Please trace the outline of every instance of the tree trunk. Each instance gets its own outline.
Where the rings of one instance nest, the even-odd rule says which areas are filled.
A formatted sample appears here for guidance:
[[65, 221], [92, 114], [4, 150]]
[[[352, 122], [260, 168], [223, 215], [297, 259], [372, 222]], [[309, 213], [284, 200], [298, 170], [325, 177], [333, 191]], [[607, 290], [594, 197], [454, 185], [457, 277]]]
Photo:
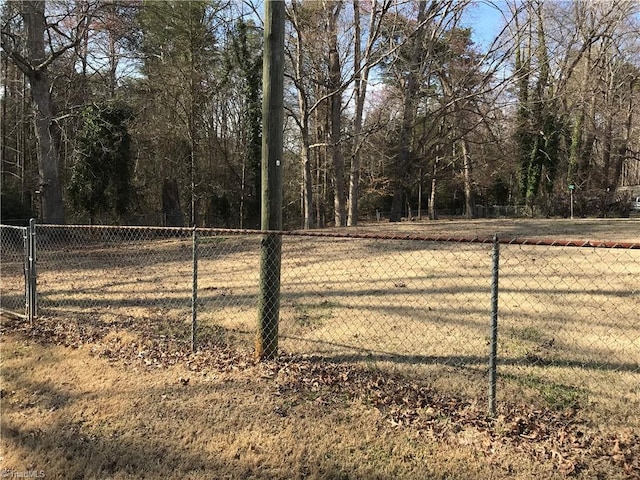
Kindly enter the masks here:
[[579, 112], [574, 120], [574, 124], [572, 132], [569, 154], [569, 162], [567, 176], [567, 184], [575, 184], [581, 164], [581, 160], [583, 157], [583, 136], [585, 120], [587, 115], [586, 95], [590, 84], [591, 50], [592, 49], [588, 48], [586, 58], [586, 65], [583, 72], [581, 81], [580, 90], [582, 101], [579, 102]]
[[361, 173], [361, 157], [360, 153], [362, 142], [362, 132], [364, 105], [367, 93], [368, 80], [372, 62], [371, 58], [375, 42], [379, 35], [381, 23], [391, 2], [385, 1], [379, 6], [376, 0], [371, 0], [369, 8], [369, 19], [367, 44], [363, 55], [361, 51], [360, 4], [361, 0], [353, 0], [354, 22], [354, 66], [355, 78], [354, 85], [355, 111], [353, 127], [354, 134], [352, 159], [349, 177], [349, 189], [347, 203], [348, 217], [347, 226], [356, 226], [358, 221], [358, 206], [359, 188]]
[[38, 146], [39, 183], [42, 212], [42, 221], [49, 223], [65, 223], [65, 214], [59, 170], [59, 158], [58, 147], [53, 134], [54, 123], [53, 104], [49, 89], [50, 85], [45, 71], [38, 68], [39, 64], [45, 60], [44, 36], [45, 32], [45, 1], [39, 1], [24, 2], [24, 19], [26, 28], [28, 32], [28, 46], [30, 65], [25, 72], [30, 84], [32, 98], [35, 110], [35, 130]]
[[436, 192], [437, 180], [436, 178], [439, 160], [437, 157], [434, 161], [433, 171], [431, 183], [431, 187], [430, 198], [428, 207], [429, 219], [432, 220], [436, 220], [438, 219], [436, 207]]
[[162, 202], [163, 222], [163, 226], [174, 227], [184, 227], [184, 218], [180, 204], [180, 194], [177, 181], [176, 179], [165, 178], [163, 183], [162, 192]]
[[309, 100], [304, 87], [303, 78], [304, 51], [303, 44], [303, 30], [298, 23], [297, 11], [298, 3], [292, 2], [293, 12], [292, 22], [296, 32], [296, 50], [294, 62], [296, 79], [299, 83], [298, 88], [299, 125], [300, 129], [302, 146], [300, 156], [302, 169], [301, 208], [304, 229], [311, 229], [314, 225], [313, 198], [313, 183], [311, 163], [311, 142], [309, 130], [309, 120], [311, 113], [309, 110]]
[[613, 113], [610, 113], [606, 122], [603, 141], [603, 166], [601, 187], [605, 189], [610, 186], [610, 173], [612, 146], [613, 124], [613, 119], [612, 117]]
[[334, 217], [336, 226], [346, 226], [346, 193], [344, 173], [344, 161], [341, 149], [341, 124], [342, 102], [341, 73], [341, 65], [338, 51], [337, 28], [337, 19], [342, 5], [339, 1], [335, 6], [331, 5], [329, 21], [329, 36], [330, 40], [329, 53], [329, 79], [330, 101], [330, 143], [334, 189]]
[[474, 218], [475, 214], [475, 206], [472, 181], [472, 164], [468, 153], [467, 140], [463, 138], [461, 141], [461, 150], [463, 159], [464, 181], [465, 205], [465, 218]]
[[[349, 189], [347, 211], [347, 226], [357, 226], [360, 171], [360, 137], [362, 125], [364, 100], [366, 88], [366, 81], [363, 82], [363, 72], [360, 74], [356, 74], [354, 85], [354, 94], [356, 103], [354, 121], [354, 144], [349, 177]], [[360, 13], [358, 0], [353, 0], [354, 22], [354, 71], [358, 72], [361, 66], [361, 53], [360, 38], [361, 34], [360, 21]], [[374, 17], [373, 11], [370, 18]]]
[[626, 158], [632, 134], [633, 122], [633, 99], [634, 101], [633, 94], [634, 80], [630, 80], [628, 96], [629, 96], [629, 102], [627, 110], [627, 116], [625, 124], [625, 133], [624, 138], [618, 149], [617, 156], [611, 186], [612, 190], [616, 189], [620, 183], [623, 165]]
[[63, 204], [58, 162], [58, 148], [52, 132], [53, 122], [52, 102], [49, 92], [49, 83], [44, 72], [31, 72], [28, 76], [31, 88], [31, 92], [35, 109], [35, 130], [38, 146], [39, 183], [42, 212], [42, 220], [47, 223], [65, 223], [65, 212]]
[[393, 193], [390, 217], [389, 222], [397, 222], [401, 220], [402, 212], [402, 205], [405, 189], [405, 181], [410, 166], [409, 163], [411, 147], [411, 139], [414, 120], [414, 101], [416, 86], [415, 73], [409, 72], [406, 79], [403, 119], [399, 141], [399, 151], [395, 158], [394, 172], [392, 181], [393, 187]]
[[303, 185], [303, 203], [304, 229], [309, 229], [313, 228], [313, 221], [314, 217], [313, 212], [313, 203], [312, 180], [311, 162], [310, 155], [308, 126], [302, 134], [302, 143], [301, 156]]
[[423, 26], [426, 9], [426, 0], [421, 0], [418, 6], [419, 10], [417, 20], [418, 28], [413, 38], [411, 53], [411, 64], [405, 77], [403, 111], [403, 117], [399, 141], [399, 151], [396, 156], [392, 181], [393, 187], [393, 195], [389, 222], [397, 222], [401, 220], [402, 206], [405, 188], [405, 182], [410, 166], [411, 139], [414, 126], [415, 110], [415, 103], [418, 87], [416, 76], [420, 66], [420, 57], [422, 53], [422, 36]]
[[582, 144], [582, 136], [585, 114], [583, 109], [581, 109], [574, 121], [571, 138], [568, 167], [567, 180], [567, 184], [574, 184], [578, 173], [579, 160], [581, 156]]
[[422, 220], [422, 181], [423, 177], [422, 168], [420, 168], [419, 171], [418, 193], [418, 205], [417, 212], [418, 220]]
[[585, 118], [585, 123], [589, 126], [584, 129], [588, 132], [582, 146], [582, 153], [580, 161], [578, 165], [578, 172], [589, 172], [592, 165], [592, 157], [596, 141], [595, 128], [596, 109], [597, 103], [595, 93], [594, 91], [590, 97], [589, 113], [587, 114], [588, 124]]
[[[326, 170], [325, 151], [324, 147], [318, 147], [313, 150], [314, 154], [315, 186], [313, 191], [315, 198], [315, 211], [316, 219], [315, 223], [317, 227], [324, 228], [325, 224], [325, 190], [326, 186], [325, 175]], [[324, 121], [321, 117], [321, 109], [317, 107], [314, 112], [315, 120], [315, 139], [321, 139], [324, 135], [323, 125]]]

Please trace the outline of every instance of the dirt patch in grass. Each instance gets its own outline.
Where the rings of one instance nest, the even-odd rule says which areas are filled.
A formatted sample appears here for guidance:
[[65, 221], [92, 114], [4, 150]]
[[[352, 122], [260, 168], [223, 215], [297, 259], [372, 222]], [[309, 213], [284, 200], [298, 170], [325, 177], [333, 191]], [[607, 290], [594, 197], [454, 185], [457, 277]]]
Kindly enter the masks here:
[[2, 364], [2, 412], [1, 469], [13, 472], [38, 471], [50, 478], [343, 478], [376, 479], [567, 478], [636, 478], [640, 473], [640, 437], [629, 429], [598, 429], [581, 420], [575, 409], [553, 410], [502, 402], [495, 418], [487, 417], [484, 406], [440, 391], [431, 385], [405, 381], [401, 377], [351, 365], [330, 364], [312, 356], [284, 355], [272, 362], [256, 363], [242, 351], [208, 346], [193, 354], [177, 342], [119, 329], [102, 330], [98, 325], [79, 328], [44, 318], [34, 330], [3, 317], [1, 352]]

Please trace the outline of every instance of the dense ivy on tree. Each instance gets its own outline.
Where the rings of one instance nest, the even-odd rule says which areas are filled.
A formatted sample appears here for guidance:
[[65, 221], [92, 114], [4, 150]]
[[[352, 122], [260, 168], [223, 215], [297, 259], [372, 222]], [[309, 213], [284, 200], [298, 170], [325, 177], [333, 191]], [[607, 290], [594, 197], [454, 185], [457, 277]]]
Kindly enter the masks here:
[[132, 184], [133, 162], [131, 147], [131, 138], [126, 124], [132, 119], [132, 110], [122, 103], [111, 102], [104, 104], [90, 106], [82, 112], [82, 127], [76, 139], [76, 147], [68, 190], [69, 196], [74, 207], [85, 211], [89, 214], [91, 225], [95, 220], [97, 215], [103, 213], [111, 213], [110, 219], [117, 218], [128, 211], [132, 195]]

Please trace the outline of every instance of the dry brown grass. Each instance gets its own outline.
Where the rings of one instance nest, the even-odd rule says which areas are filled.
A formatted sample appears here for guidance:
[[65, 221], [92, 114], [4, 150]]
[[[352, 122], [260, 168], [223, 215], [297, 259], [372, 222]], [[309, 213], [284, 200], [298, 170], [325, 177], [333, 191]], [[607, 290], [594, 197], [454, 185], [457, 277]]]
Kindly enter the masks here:
[[[258, 237], [202, 238], [200, 267], [200, 356], [188, 355], [191, 266], [189, 238], [43, 249], [39, 258], [42, 323], [35, 333], [18, 333], [12, 323], [2, 345], [3, 413], [2, 467], [23, 470], [38, 468], [57, 478], [193, 478], [559, 478], [571, 474], [583, 478], [633, 478], [639, 467], [628, 456], [638, 457], [630, 430], [640, 428], [640, 316], [638, 251], [504, 246], [501, 257], [499, 417], [489, 423], [484, 419], [491, 259], [490, 246], [369, 240], [284, 238], [281, 350], [331, 359], [338, 370], [309, 374], [297, 364], [253, 365], [250, 358], [256, 312]], [[457, 236], [531, 236], [632, 242], [640, 239], [638, 220], [502, 221], [451, 221], [362, 226], [357, 230]], [[404, 389], [388, 395], [372, 382], [329, 382], [352, 369], [360, 375], [404, 376], [404, 385], [427, 385], [444, 396], [436, 401], [409, 400]], [[219, 353], [240, 351], [221, 362]], [[457, 410], [446, 409], [449, 399], [461, 407]], [[543, 425], [557, 425], [555, 437]]]
[[385, 223], [367, 223], [361, 226], [356, 230], [364, 232], [400, 232], [449, 236], [462, 236], [473, 235], [485, 237], [492, 237], [497, 233], [500, 237], [549, 238], [576, 240], [611, 241], [636, 243], [640, 241], [640, 218], [624, 219], [596, 219], [592, 218], [566, 219], [498, 219], [489, 220], [483, 219], [468, 220], [456, 218], [436, 221], [408, 222], [403, 222], [395, 224]]
[[[409, 386], [350, 367], [329, 368], [301, 359], [255, 364], [241, 357], [220, 360], [211, 351], [204, 362], [189, 354], [173, 365], [145, 361], [140, 356], [114, 356], [111, 347], [133, 343], [146, 348], [144, 339], [125, 332], [112, 332], [101, 341], [68, 348], [8, 327], [2, 342], [2, 437], [0, 452], [3, 472], [37, 471], [49, 478], [346, 478], [380, 479], [565, 478], [568, 474], [577, 478], [629, 478], [637, 467], [637, 437], [631, 431], [593, 432], [570, 416], [528, 409], [501, 409], [497, 420], [486, 419], [477, 406], [421, 387]], [[61, 339], [74, 337], [53, 334], [47, 338]]]

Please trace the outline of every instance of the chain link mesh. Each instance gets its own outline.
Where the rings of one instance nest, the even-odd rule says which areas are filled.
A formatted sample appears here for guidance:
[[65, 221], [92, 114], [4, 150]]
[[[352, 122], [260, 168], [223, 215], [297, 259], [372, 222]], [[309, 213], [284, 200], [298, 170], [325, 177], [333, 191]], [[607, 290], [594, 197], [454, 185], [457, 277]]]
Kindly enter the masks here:
[[[492, 240], [391, 238], [321, 234], [266, 234], [259, 232], [201, 229], [192, 229], [129, 227], [78, 227], [41, 225], [37, 229], [39, 315], [136, 330], [148, 335], [188, 343], [192, 338], [192, 303], [197, 293], [197, 328], [195, 339], [200, 348], [228, 347], [249, 350], [278, 346], [279, 351], [319, 357], [334, 362], [355, 362], [424, 379], [441, 389], [486, 401], [491, 328]], [[640, 249], [510, 244], [500, 241], [498, 343], [499, 398], [531, 402], [541, 401], [563, 408], [578, 404], [600, 405], [602, 414], [640, 404]], [[18, 308], [23, 300], [23, 230], [2, 227], [3, 308]], [[197, 291], [193, 292], [194, 258], [197, 263]], [[261, 263], [270, 274], [261, 279]], [[197, 238], [197, 255], [192, 251]]]
[[385, 368], [406, 370], [421, 367], [421, 377], [434, 372], [432, 381], [451, 384], [449, 376], [464, 367], [467, 375], [474, 375], [486, 369], [488, 326], [490, 303], [491, 267], [491, 250], [489, 245], [459, 244], [453, 249], [444, 243], [405, 240], [292, 238], [287, 241], [283, 261], [282, 329], [283, 347], [287, 350], [318, 354], [336, 361], [361, 361]]
[[198, 344], [226, 345], [242, 348], [253, 348], [256, 337], [260, 268], [260, 253], [262, 236], [258, 235], [219, 235], [211, 231], [205, 231], [199, 235], [198, 321], [199, 325]]
[[27, 256], [27, 228], [14, 226], [0, 225], [0, 277], [2, 282], [2, 286], [0, 294], [0, 311], [20, 316], [25, 316], [27, 303], [26, 292], [26, 275], [25, 268]]
[[168, 228], [100, 227], [65, 227], [38, 225], [37, 235], [39, 315], [79, 320], [105, 326], [138, 328], [149, 334], [173, 338], [186, 342], [191, 338], [189, 330], [191, 305], [192, 262], [192, 239], [191, 230]]
[[539, 395], [559, 407], [596, 402], [609, 407], [619, 404], [638, 404], [640, 397], [640, 250], [557, 246], [503, 245], [500, 272], [500, 332], [499, 355], [502, 375], [511, 380], [520, 395]]

